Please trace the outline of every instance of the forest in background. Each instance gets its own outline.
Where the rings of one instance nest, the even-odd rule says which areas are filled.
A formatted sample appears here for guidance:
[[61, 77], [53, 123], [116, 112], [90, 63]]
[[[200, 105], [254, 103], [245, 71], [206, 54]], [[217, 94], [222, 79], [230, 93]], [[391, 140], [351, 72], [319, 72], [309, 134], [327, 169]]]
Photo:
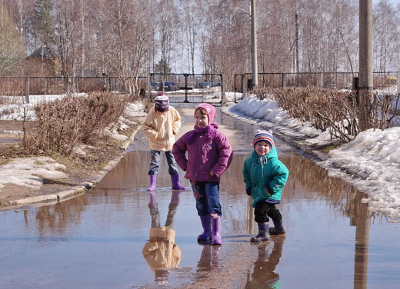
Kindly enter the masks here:
[[[36, 0], [0, 0], [0, 76], [47, 75], [52, 73], [27, 66], [26, 59], [34, 52], [48, 48], [56, 55], [59, 74], [63, 76], [100, 76], [104, 73], [124, 79], [133, 78], [153, 72], [182, 73], [219, 73], [224, 75], [228, 87], [233, 81], [234, 74], [251, 71], [250, 10], [249, 0]], [[259, 72], [323, 72], [358, 71], [358, 0], [257, 0], [258, 60]], [[386, 0], [383, 0], [373, 7], [374, 47], [374, 71], [380, 72], [397, 71], [400, 63], [400, 6], [395, 7]]]

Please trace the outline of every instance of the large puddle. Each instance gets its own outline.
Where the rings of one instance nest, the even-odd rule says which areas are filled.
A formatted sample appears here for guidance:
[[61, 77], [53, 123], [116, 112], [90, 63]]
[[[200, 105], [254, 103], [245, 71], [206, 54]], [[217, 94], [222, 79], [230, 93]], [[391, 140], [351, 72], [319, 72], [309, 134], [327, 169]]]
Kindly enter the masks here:
[[[96, 188], [83, 196], [54, 205], [0, 213], [0, 288], [154, 288], [177, 287], [194, 282], [200, 285], [206, 282], [204, 273], [222, 272], [229, 270], [244, 273], [235, 275], [236, 280], [222, 280], [222, 284], [234, 284], [239, 288], [337, 288], [369, 289], [373, 288], [398, 289], [400, 282], [400, 224], [388, 223], [385, 217], [371, 214], [362, 202], [363, 195], [341, 180], [330, 178], [325, 170], [317, 166], [280, 140], [276, 140], [279, 155], [290, 171], [290, 176], [279, 207], [287, 233], [285, 237], [273, 238], [269, 243], [253, 246], [249, 241], [250, 236], [257, 232], [249, 197], [243, 191], [242, 166], [251, 149], [249, 145], [257, 128], [219, 114], [218, 122], [233, 144], [235, 155], [231, 166], [221, 180], [221, 200], [223, 211], [222, 234], [224, 243], [222, 248], [198, 245], [196, 241], [197, 235], [202, 232], [191, 191], [173, 193], [170, 188], [171, 183], [164, 156], [157, 184], [158, 190], [152, 195], [147, 192], [150, 156], [146, 139], [140, 131], [137, 135], [136, 140], [118, 166], [110, 172]], [[180, 108], [184, 121], [181, 133], [185, 132], [193, 126], [191, 117], [193, 107]], [[165, 264], [176, 269], [162, 268]], [[189, 187], [187, 180], [183, 180], [183, 185]]]

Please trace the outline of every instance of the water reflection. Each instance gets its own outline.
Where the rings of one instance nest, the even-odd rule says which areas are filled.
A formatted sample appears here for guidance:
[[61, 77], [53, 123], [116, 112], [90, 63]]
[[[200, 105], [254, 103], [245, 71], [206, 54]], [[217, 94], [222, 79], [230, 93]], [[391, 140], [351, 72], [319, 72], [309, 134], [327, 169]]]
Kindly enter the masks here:
[[219, 268], [219, 264], [220, 252], [221, 246], [205, 245], [200, 245], [203, 246], [202, 252], [197, 266], [197, 272], [208, 272], [216, 269]]
[[279, 274], [275, 271], [278, 264], [282, 255], [283, 246], [285, 239], [285, 235], [280, 235], [282, 236], [277, 236], [271, 239], [270, 243], [263, 243], [259, 245], [258, 250], [258, 255], [257, 259], [254, 264], [253, 273], [249, 272], [246, 283], [245, 288], [251, 289], [256, 288], [280, 288], [280, 281]]
[[168, 269], [175, 268], [177, 267], [181, 259], [181, 251], [177, 244], [175, 244], [175, 231], [173, 228], [176, 213], [180, 200], [181, 191], [173, 191], [171, 197], [171, 201], [169, 205], [169, 209], [164, 227], [160, 225], [160, 215], [156, 198], [156, 193], [152, 191], [148, 193], [150, 198], [149, 206], [151, 221], [150, 237], [148, 242], [143, 246], [142, 254], [150, 268], [154, 273], [156, 283], [161, 284], [168, 283], [169, 273]]
[[[57, 233], [61, 233], [65, 232], [72, 226], [76, 226], [80, 222], [81, 218], [82, 212], [86, 211], [88, 204], [88, 200], [87, 195], [83, 195], [65, 202], [56, 203], [54, 206], [42, 206], [37, 209], [35, 219], [37, 223], [36, 226], [39, 234], [50, 233], [48, 232]], [[26, 226], [30, 223], [30, 219], [28, 216], [28, 211], [24, 211], [24, 217]]]

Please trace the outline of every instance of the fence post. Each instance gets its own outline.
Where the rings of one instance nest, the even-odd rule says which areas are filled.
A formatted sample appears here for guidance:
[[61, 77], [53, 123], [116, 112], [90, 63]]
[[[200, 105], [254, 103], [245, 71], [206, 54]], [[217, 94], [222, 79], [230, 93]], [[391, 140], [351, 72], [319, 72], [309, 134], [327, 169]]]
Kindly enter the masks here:
[[285, 88], [286, 86], [286, 73], [282, 73], [282, 87]]
[[29, 97], [30, 81], [28, 76], [26, 76], [25, 79], [25, 103], [29, 103]]
[[243, 100], [246, 96], [246, 85], [245, 80], [246, 82], [245, 78], [245, 74], [242, 74], [242, 98]]
[[68, 95], [70, 91], [69, 82], [69, 76], [66, 76], [65, 79], [65, 90], [67, 95]]
[[397, 93], [400, 94], [400, 68], [397, 73], [397, 81], [396, 79], [397, 85]]
[[222, 106], [226, 105], [226, 101], [227, 102], [225, 98], [225, 94], [224, 85], [223, 75], [221, 74], [220, 74], [221, 84], [221, 106]]
[[189, 102], [188, 99], [188, 74], [184, 74], [185, 82], [185, 98], [184, 103], [188, 103]]
[[321, 73], [320, 76], [320, 87], [323, 88], [324, 88], [324, 73]]

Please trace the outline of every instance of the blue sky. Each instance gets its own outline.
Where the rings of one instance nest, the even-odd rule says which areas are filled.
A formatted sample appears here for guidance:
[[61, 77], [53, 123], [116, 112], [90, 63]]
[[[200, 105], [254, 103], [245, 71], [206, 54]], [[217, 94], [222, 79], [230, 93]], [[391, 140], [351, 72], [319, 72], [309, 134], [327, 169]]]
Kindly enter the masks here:
[[[395, 6], [398, 6], [396, 5], [400, 4], [400, 0], [387, 0]], [[380, 2], [382, 1], [380, 0], [372, 0], [372, 4], [374, 5], [379, 3]]]

